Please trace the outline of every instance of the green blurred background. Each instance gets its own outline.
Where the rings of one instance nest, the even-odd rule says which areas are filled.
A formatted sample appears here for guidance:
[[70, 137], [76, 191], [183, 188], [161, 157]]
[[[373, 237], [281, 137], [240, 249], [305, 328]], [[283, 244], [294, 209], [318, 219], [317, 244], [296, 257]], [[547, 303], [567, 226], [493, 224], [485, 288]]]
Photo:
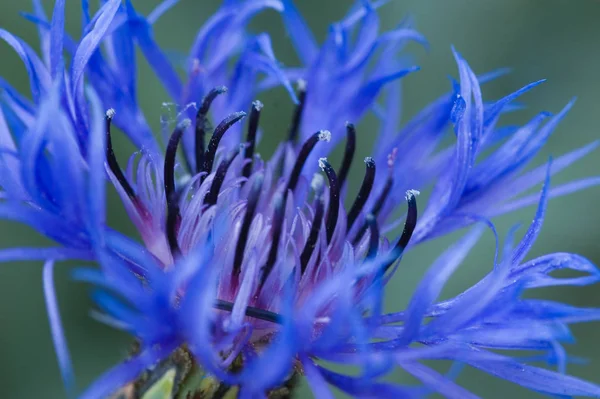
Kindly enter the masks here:
[[[579, 97], [575, 107], [561, 124], [536, 162], [543, 163], [550, 154], [558, 155], [598, 139], [600, 79], [600, 2], [595, 0], [447, 0], [394, 0], [380, 11], [383, 27], [389, 29], [408, 14], [414, 15], [418, 30], [431, 42], [429, 53], [416, 46], [408, 47], [422, 71], [405, 78], [404, 121], [449, 87], [448, 75], [457, 75], [450, 49], [452, 43], [463, 54], [477, 74], [501, 67], [513, 67], [513, 73], [484, 87], [484, 99], [496, 99], [532, 81], [547, 77], [548, 82], [523, 97], [529, 108], [507, 117], [503, 122], [522, 123], [541, 109], [556, 112], [574, 96]], [[63, 398], [64, 394], [50, 336], [42, 292], [41, 263], [17, 263], [0, 266], [0, 396], [4, 398]], [[131, 342], [129, 338], [89, 319], [88, 287], [68, 281], [71, 264], [60, 264], [56, 269], [57, 286], [62, 314], [80, 388], [84, 387], [103, 371], [125, 355]], [[544, 228], [529, 257], [553, 251], [577, 252], [600, 264], [599, 233], [600, 215], [596, 210], [599, 189], [590, 190], [551, 201]], [[218, 5], [218, 1], [182, 0], [179, 5], [165, 15], [155, 27], [157, 40], [165, 48], [183, 52], [188, 50], [196, 31]], [[406, 256], [387, 296], [389, 310], [399, 309], [405, 304], [416, 283], [436, 255], [460, 234], [455, 234], [417, 248]], [[569, 372], [600, 384], [600, 346], [596, 343], [598, 323], [574, 326], [577, 342], [567, 348], [571, 354], [588, 358], [589, 365], [569, 365]], [[494, 246], [489, 233], [482, 240], [447, 287], [444, 296], [456, 294], [490, 270]], [[329, 22], [342, 18], [351, 0], [298, 0], [298, 5], [319, 39], [323, 39]], [[534, 398], [538, 395], [474, 371], [466, 371], [458, 381], [485, 398]], [[0, 4], [0, 27], [11, 31], [37, 47], [37, 35], [33, 25], [18, 16], [18, 11], [31, 11], [30, 2], [2, 0]], [[271, 138], [286, 130], [292, 106], [283, 92], [276, 91], [261, 97], [265, 105], [263, 125]], [[158, 126], [157, 114], [167, 97], [143, 60], [140, 64], [140, 101], [154, 127]], [[252, 29], [271, 32], [278, 58], [290, 66], [296, 62], [280, 20], [274, 12], [268, 12], [253, 21]], [[540, 290], [534, 294], [582, 306], [600, 306], [598, 287]], [[0, 43], [0, 74], [23, 92], [28, 92], [27, 75], [18, 58], [5, 43]], [[0, 225], [1, 246], [40, 245], [46, 242], [27, 228], [2, 221]], [[574, 178], [598, 174], [598, 153], [594, 153], [555, 178], [553, 185]], [[495, 221], [502, 236], [517, 221], [529, 223], [535, 210], [531, 207]], [[135, 234], [112, 194], [109, 203], [111, 225]], [[67, 29], [76, 36], [79, 31], [79, 1], [67, 0]], [[158, 0], [138, 0], [133, 4], [146, 14], [157, 4]], [[119, 153], [126, 155], [133, 150], [123, 139], [117, 143]], [[359, 125], [365, 132], [374, 119], [368, 118]], [[298, 397], [311, 397], [304, 385], [298, 392]], [[270, 151], [276, 143], [262, 142], [263, 151]], [[53, 0], [45, 0], [46, 11], [50, 12]], [[372, 139], [364, 135], [364, 143]]]

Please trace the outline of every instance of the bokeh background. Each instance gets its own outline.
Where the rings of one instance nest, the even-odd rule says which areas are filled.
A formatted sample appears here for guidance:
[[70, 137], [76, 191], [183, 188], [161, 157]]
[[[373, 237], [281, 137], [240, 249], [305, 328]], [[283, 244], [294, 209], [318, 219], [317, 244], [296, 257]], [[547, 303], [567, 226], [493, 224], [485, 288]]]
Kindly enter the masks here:
[[[484, 99], [496, 99], [532, 81], [547, 77], [548, 82], [522, 97], [529, 107], [506, 118], [503, 123], [522, 123], [541, 109], [557, 112], [574, 96], [579, 97], [576, 105], [559, 127], [537, 160], [537, 164], [544, 163], [550, 154], [558, 155], [597, 139], [599, 135], [600, 109], [600, 2], [595, 0], [393, 0], [380, 11], [383, 28], [391, 28], [407, 15], [413, 15], [417, 28], [430, 40], [430, 51], [411, 45], [408, 50], [422, 70], [405, 78], [404, 120], [415, 114], [420, 108], [449, 88], [448, 76], [458, 76], [449, 46], [454, 45], [466, 58], [478, 74], [500, 67], [515, 68], [511, 74], [484, 86]], [[0, 396], [4, 398], [63, 398], [64, 394], [50, 336], [42, 292], [41, 263], [14, 263], [0, 266]], [[60, 264], [56, 269], [57, 286], [62, 314], [80, 388], [85, 386], [104, 370], [125, 356], [131, 343], [130, 338], [90, 319], [89, 287], [69, 281], [69, 270], [77, 264]], [[578, 252], [600, 265], [600, 215], [597, 203], [600, 192], [597, 188], [551, 201], [544, 228], [529, 257], [553, 251]], [[216, 0], [182, 0], [179, 5], [166, 14], [155, 27], [157, 40], [164, 48], [171, 49], [174, 59], [189, 49], [196, 31], [219, 4]], [[408, 254], [386, 297], [389, 310], [401, 308], [433, 258], [461, 233], [423, 245]], [[569, 365], [569, 372], [600, 384], [600, 346], [597, 341], [600, 323], [574, 326], [577, 342], [567, 347], [571, 354], [588, 358], [588, 365]], [[487, 234], [447, 286], [444, 296], [456, 294], [491, 269], [494, 246], [492, 237]], [[351, 0], [297, 0], [298, 5], [319, 39], [323, 39], [330, 22], [340, 19], [351, 4]], [[537, 398], [535, 394], [475, 371], [466, 371], [458, 381], [485, 398]], [[275, 92], [260, 96], [265, 104], [263, 124], [270, 137], [283, 137], [293, 106], [283, 92]], [[0, 4], [0, 27], [11, 31], [37, 47], [37, 36], [34, 26], [19, 16], [18, 11], [31, 11], [30, 2], [2, 0]], [[140, 57], [140, 101], [154, 126], [158, 128], [158, 115], [167, 96]], [[253, 30], [271, 32], [278, 58], [289, 66], [297, 62], [279, 18], [274, 12], [267, 12], [252, 23]], [[571, 289], [544, 289], [533, 294], [582, 306], [600, 306], [600, 290], [596, 287]], [[0, 74], [23, 92], [28, 92], [27, 75], [18, 58], [5, 43], [0, 43]], [[0, 243], [2, 247], [43, 244], [44, 240], [27, 228], [0, 221]], [[580, 177], [598, 174], [600, 164], [597, 151], [556, 177], [553, 184]], [[536, 209], [531, 207], [495, 221], [502, 236], [516, 222], [529, 223]], [[113, 194], [109, 202], [112, 225], [135, 234]], [[75, 36], [79, 33], [80, 10], [78, 1], [67, 0], [67, 29]], [[133, 0], [134, 5], [142, 12], [149, 12], [158, 0]], [[134, 149], [124, 140], [117, 140], [117, 151], [125, 157]], [[375, 121], [368, 117], [358, 125], [361, 131], [367, 132]], [[262, 152], [270, 152], [276, 141], [261, 143]], [[311, 397], [303, 385], [296, 397]], [[370, 143], [373, 135], [362, 135], [361, 143]], [[47, 12], [51, 11], [53, 0], [44, 0]], [[357, 172], [351, 187], [355, 187], [362, 172]]]

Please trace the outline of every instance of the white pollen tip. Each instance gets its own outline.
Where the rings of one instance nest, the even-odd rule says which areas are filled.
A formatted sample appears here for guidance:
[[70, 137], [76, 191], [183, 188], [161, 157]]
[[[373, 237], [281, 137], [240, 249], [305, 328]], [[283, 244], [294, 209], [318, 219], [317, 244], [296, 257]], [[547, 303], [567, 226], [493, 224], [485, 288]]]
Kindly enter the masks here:
[[324, 178], [321, 174], [317, 173], [315, 173], [311, 182], [311, 187], [315, 193], [320, 191], [324, 185]]
[[307, 82], [303, 79], [298, 79], [296, 84], [297, 86], [297, 90], [300, 91], [306, 91]]
[[191, 120], [189, 118], [185, 118], [187, 119], [184, 119], [180, 122], [179, 126], [181, 129], [185, 129], [189, 127], [191, 124]]
[[318, 163], [320, 168], [324, 170], [326, 167], [327, 162], [327, 158], [325, 157], [321, 158], [319, 158]]
[[375, 162], [373, 158], [371, 157], [365, 157], [364, 160], [365, 163], [370, 164], [368, 163], [373, 163]]
[[106, 117], [110, 119], [111, 119], [115, 116], [116, 112], [113, 108], [111, 108], [106, 111]]
[[347, 127], [347, 128], [351, 126], [353, 126], [353, 125], [350, 121], [346, 121], [345, 123], [345, 127]]
[[406, 191], [406, 195], [405, 197], [407, 201], [419, 195], [420, 195], [420, 191], [412, 189]]
[[331, 132], [327, 130], [321, 130], [320, 132], [319, 130], [319, 135], [318, 137], [320, 141], [324, 141], [329, 142], [331, 141]]
[[256, 100], [252, 103], [253, 105], [253, 106], [257, 111], [261, 111], [264, 106], [264, 105], [261, 101], [257, 100]]

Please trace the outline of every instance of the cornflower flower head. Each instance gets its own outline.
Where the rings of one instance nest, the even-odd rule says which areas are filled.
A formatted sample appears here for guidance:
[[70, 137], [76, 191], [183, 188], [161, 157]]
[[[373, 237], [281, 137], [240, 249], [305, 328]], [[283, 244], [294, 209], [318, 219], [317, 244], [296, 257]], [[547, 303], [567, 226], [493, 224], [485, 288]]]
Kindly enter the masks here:
[[[0, 117], [0, 183], [3, 190], [0, 217], [25, 223], [59, 244], [48, 248], [11, 248], [0, 251], [1, 261], [44, 259], [44, 288], [55, 347], [67, 390], [75, 395], [73, 371], [60, 321], [52, 278], [54, 262], [67, 259], [92, 261], [100, 268], [77, 268], [73, 278], [95, 284], [94, 299], [100, 310], [95, 317], [138, 338], [139, 345], [130, 358], [105, 373], [81, 394], [82, 398], [129, 397], [289, 397], [299, 376], [305, 376], [317, 397], [333, 397], [329, 384], [358, 397], [423, 397], [434, 391], [452, 399], [477, 397], [454, 382], [454, 372], [444, 376], [421, 362], [439, 358], [467, 365], [547, 395], [600, 397], [600, 387], [565, 374], [568, 358], [561, 343], [570, 341], [569, 323], [598, 320], [600, 311], [522, 296], [526, 290], [545, 286], [594, 284], [600, 280], [600, 271], [582, 256], [557, 252], [524, 262], [540, 230], [548, 199], [597, 184], [598, 178], [589, 178], [550, 188], [550, 177], [596, 148], [596, 142], [523, 173], [573, 103], [554, 116], [544, 111], [516, 130], [496, 126], [515, 98], [541, 82], [532, 83], [495, 102], [483, 102], [480, 86], [500, 73], [476, 76], [462, 56], [454, 50], [459, 76], [450, 91], [433, 102], [402, 128], [398, 129], [399, 79], [417, 68], [404, 65], [398, 53], [407, 41], [427, 42], [406, 23], [391, 31], [379, 33], [377, 9], [381, 4], [361, 0], [342, 21], [332, 25], [324, 43], [319, 45], [290, 0], [226, 1], [199, 31], [191, 49], [183, 82], [154, 40], [152, 26], [176, 1], [165, 1], [147, 17], [138, 14], [130, 2], [107, 0], [92, 18], [86, 1], [82, 1], [84, 25], [79, 41], [64, 32], [64, 0], [57, 0], [50, 21], [36, 0], [34, 14], [25, 16], [38, 26], [42, 43], [41, 57], [20, 39], [1, 29], [0, 37], [16, 50], [30, 74], [31, 99], [21, 95], [4, 80]], [[487, 227], [499, 241], [490, 218], [537, 202], [537, 211], [522, 240], [513, 246], [513, 230], [496, 253], [491, 270], [481, 281], [454, 298], [439, 302], [439, 292]], [[385, 286], [397, 270], [404, 252], [412, 246], [476, 223], [465, 236], [439, 256], [418, 285], [406, 309], [388, 314], [383, 309]], [[178, 107], [175, 121], [162, 121], [173, 129], [163, 146], [156, 140], [136, 100], [135, 46], [139, 48]], [[282, 84], [296, 104], [288, 134], [269, 160], [256, 155], [263, 104], [255, 99], [265, 90]], [[298, 67], [283, 67], [275, 58], [268, 35], [246, 33], [246, 25], [255, 14], [267, 8], [279, 11], [302, 63]], [[356, 123], [366, 112], [375, 112], [382, 124], [372, 156], [364, 159], [362, 184], [355, 194], [346, 187], [356, 148]], [[105, 181], [112, 183], [140, 234], [140, 242], [106, 226]], [[113, 122], [140, 148], [124, 169], [118, 163], [112, 143]], [[381, 380], [399, 366], [423, 384], [404, 386]], [[346, 149], [339, 168], [328, 162], [327, 154], [342, 141]], [[417, 190], [434, 187], [421, 218], [417, 211]], [[581, 272], [577, 277], [561, 279], [550, 275], [561, 268]], [[445, 148], [442, 141], [447, 126], [454, 126], [455, 143]], [[322, 362], [354, 366], [356, 373], [342, 374]], [[540, 355], [527, 359], [515, 356], [516, 351], [536, 351]], [[542, 182], [541, 195], [520, 195]], [[530, 365], [536, 360], [558, 367], [557, 371]], [[389, 233], [404, 224], [398, 237]], [[385, 91], [385, 104], [376, 102]]]

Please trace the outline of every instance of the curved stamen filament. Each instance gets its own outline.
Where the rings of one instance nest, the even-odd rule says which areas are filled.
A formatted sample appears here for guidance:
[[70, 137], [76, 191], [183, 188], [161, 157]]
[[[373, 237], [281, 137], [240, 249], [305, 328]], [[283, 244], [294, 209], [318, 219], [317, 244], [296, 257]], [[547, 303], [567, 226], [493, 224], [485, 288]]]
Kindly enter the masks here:
[[256, 176], [248, 196], [248, 201], [246, 206], [246, 210], [238, 238], [234, 258], [232, 278], [239, 276], [240, 273], [245, 250], [246, 243], [249, 231], [260, 196], [264, 179], [264, 175], [261, 173]]
[[[309, 261], [316, 246], [324, 214], [324, 201], [322, 197], [322, 183], [315, 190], [315, 211], [308, 238], [306, 242], [300, 257], [301, 265], [301, 274], [304, 274]], [[318, 175], [321, 178], [322, 180], [322, 176]]]
[[180, 252], [177, 240], [177, 226], [179, 218], [179, 209], [178, 200], [175, 189], [175, 164], [177, 149], [183, 133], [190, 125], [190, 119], [185, 119], [177, 125], [170, 137], [165, 155], [164, 170], [164, 182], [165, 196], [167, 203], [167, 210], [166, 233], [170, 248], [173, 254], [179, 254]]
[[372, 157], [365, 158], [366, 169], [364, 178], [356, 198], [348, 214], [347, 223], [347, 231], [350, 231], [351, 228], [362, 210], [371, 192], [376, 174], [376, 166]]
[[288, 142], [295, 143], [297, 139], [300, 126], [305, 105], [306, 95], [306, 82], [303, 80], [299, 80], [297, 85], [298, 87], [298, 103], [295, 108], [291, 124], [289, 129], [288, 136]]
[[347, 137], [345, 150], [342, 162], [339, 170], [338, 177], [340, 183], [340, 187], [343, 187], [345, 183], [353, 160], [355, 152], [356, 144], [356, 131], [354, 125], [348, 122], [346, 124], [346, 131]]
[[261, 110], [263, 106], [261, 102], [257, 100], [252, 103], [252, 107], [250, 113], [248, 129], [247, 136], [247, 145], [244, 156], [248, 162], [244, 165], [242, 176], [248, 178], [251, 174], [253, 163], [253, 159], [254, 151], [256, 143], [256, 136], [258, 128]]
[[262, 271], [261, 279], [259, 287], [259, 291], [261, 290], [276, 262], [280, 238], [282, 231], [285, 213], [285, 197], [284, 194], [278, 196], [275, 201], [275, 206], [272, 224], [272, 229], [271, 246], [266, 264], [263, 266]]
[[[377, 217], [389, 195], [391, 190], [393, 186], [393, 178], [391, 174], [390, 174], [387, 179], [383, 189], [379, 196], [376, 200], [374, 205], [370, 213]], [[368, 228], [366, 221], [364, 222], [359, 231], [355, 237], [352, 244], [356, 246]]]
[[406, 194], [406, 198], [408, 209], [403, 231], [394, 249], [396, 256], [396, 260], [395, 260], [386, 265], [384, 271], [387, 271], [397, 259], [401, 258], [405, 249], [409, 242], [416, 227], [418, 216], [418, 212], [416, 198], [417, 192], [413, 190], [409, 190]]
[[289, 179], [287, 187], [286, 192], [289, 190], [294, 191], [305, 163], [308, 157], [315, 146], [319, 141], [330, 141], [331, 137], [331, 133], [325, 130], [321, 130], [321, 131], [314, 133], [303, 145], [299, 153]]
[[112, 146], [111, 133], [111, 123], [115, 113], [114, 109], [109, 109], [106, 113], [106, 117], [105, 121], [106, 125], [106, 155], [107, 163], [111, 171], [118, 181], [123, 189], [130, 199], [136, 198], [136, 194], [132, 187], [125, 176], [120, 167], [117, 160]]
[[212, 103], [217, 96], [226, 92], [228, 87], [222, 86], [212, 89], [203, 99], [196, 115], [195, 138], [195, 150], [196, 172], [197, 173], [201, 172], [204, 164], [205, 140], [205, 133], [210, 127], [207, 117], [208, 112]]
[[323, 170], [327, 176], [330, 185], [329, 196], [330, 194], [326, 222], [326, 230], [327, 242], [330, 243], [336, 227], [339, 214], [339, 208], [340, 186], [335, 171], [326, 158], [321, 158], [319, 161], [319, 165]]
[[206, 172], [207, 174], [211, 172], [219, 143], [223, 136], [228, 130], [231, 126], [246, 116], [246, 112], [235, 112], [226, 117], [215, 129], [204, 155], [204, 165], [202, 171]]
[[231, 165], [239, 153], [239, 151], [232, 151], [228, 158], [222, 161], [216, 171], [209, 192], [205, 198], [204, 203], [209, 207], [216, 204], [220, 190], [224, 181], [228, 170]]

